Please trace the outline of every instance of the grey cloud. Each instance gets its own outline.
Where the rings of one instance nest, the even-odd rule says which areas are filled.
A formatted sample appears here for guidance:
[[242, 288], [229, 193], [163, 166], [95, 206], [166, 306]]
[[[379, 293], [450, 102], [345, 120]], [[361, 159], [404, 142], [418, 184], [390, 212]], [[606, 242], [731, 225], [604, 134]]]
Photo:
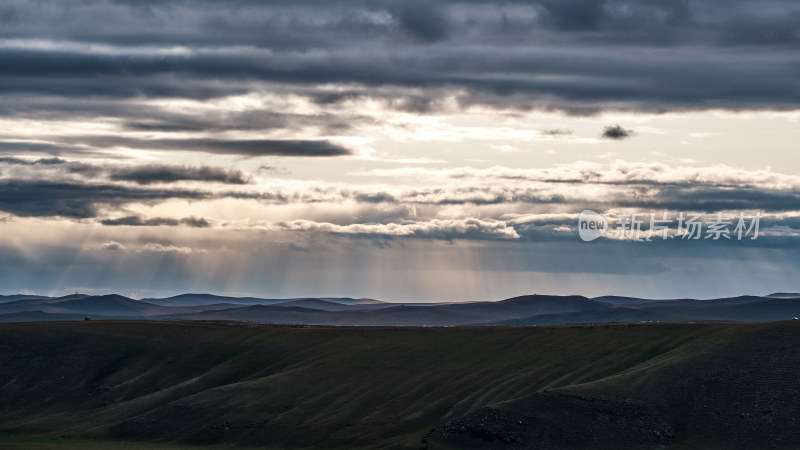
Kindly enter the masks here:
[[[361, 210], [356, 212], [358, 219], [378, 223], [390, 218], [404, 219], [412, 206], [420, 218], [435, 217], [434, 210], [443, 205], [463, 205], [471, 211], [494, 211], [487, 216], [497, 215], [502, 206], [503, 214], [533, 205], [577, 211], [584, 209], [634, 208], [648, 210], [698, 211], [710, 213], [722, 210], [778, 212], [798, 211], [800, 203], [800, 185], [795, 177], [767, 171], [743, 171], [728, 167], [700, 168], [672, 167], [661, 164], [619, 163], [606, 166], [581, 164], [557, 169], [513, 169], [498, 167], [486, 169], [403, 169], [399, 172], [387, 171], [389, 176], [451, 178], [449, 182], [440, 187], [398, 186], [352, 186], [337, 184], [312, 184], [289, 179], [265, 185], [243, 185], [224, 191], [164, 187], [159, 189], [123, 184], [109, 184], [104, 178], [123, 169], [135, 171], [126, 175], [125, 180], [141, 179], [144, 184], [154, 179], [153, 170], [161, 181], [205, 177], [214, 182], [227, 180], [231, 172], [220, 169], [207, 173], [180, 166], [143, 166], [141, 174], [136, 167], [85, 164], [57, 159], [25, 160], [18, 158], [3, 158], [0, 163], [20, 165], [2, 175], [9, 178], [0, 183], [0, 210], [19, 216], [61, 216], [73, 218], [108, 217], [108, 213], [130, 204], [152, 204], [172, 199], [202, 200], [228, 198], [250, 200], [271, 204], [356, 203]], [[107, 220], [107, 225], [177, 225], [174, 218], [159, 222], [137, 217]], [[347, 218], [326, 218], [335, 225], [341, 225], [352, 218], [353, 211], [349, 210]], [[173, 169], [178, 171], [163, 177], [160, 171]], [[200, 221], [181, 225], [204, 226]], [[519, 228], [523, 234], [536, 231]]]
[[[363, 222], [339, 224], [301, 220], [274, 223], [268, 228], [272, 231], [287, 231], [312, 236], [316, 233], [325, 233], [351, 239], [375, 242], [391, 247], [391, 243], [395, 241], [402, 245], [401, 239], [432, 239], [448, 241], [459, 240], [470, 240], [477, 241], [494, 240], [530, 243], [565, 244], [580, 242], [577, 230], [577, 217], [570, 219], [545, 217], [532, 222], [516, 223], [512, 221], [493, 219], [475, 219], [471, 218], [447, 220], [429, 219], [407, 219], [394, 222]], [[698, 240], [663, 239], [657, 235], [649, 242], [644, 241], [648, 231], [647, 217], [639, 216], [642, 221], [640, 240], [622, 241], [611, 239], [616, 223], [612, 218], [611, 228], [603, 245], [621, 247], [642, 246], [641, 251], [652, 251], [654, 259], [661, 252], [669, 252], [673, 256], [689, 245], [708, 251], [722, 247], [791, 248], [800, 248], [800, 238], [791, 233], [775, 234], [779, 230], [769, 221], [762, 221], [759, 239], [751, 240], [752, 233], [740, 240], [735, 237], [731, 224], [731, 238], [717, 241], [708, 241], [702, 237]], [[672, 211], [667, 215], [674, 220], [671, 225], [674, 232], [677, 228], [678, 212]], [[711, 215], [705, 215], [702, 236], [706, 236]], [[547, 260], [532, 258], [545, 265]], [[749, 224], [751, 219], [748, 215], [745, 223]], [[554, 268], [546, 271], [561, 272]]]
[[205, 218], [199, 217], [190, 216], [190, 217], [181, 218], [180, 223], [187, 226], [198, 228], [205, 228], [210, 226], [210, 224]]
[[136, 131], [161, 132], [180, 132], [203, 131], [203, 127], [195, 125], [177, 123], [157, 122], [154, 121], [146, 122], [128, 121], [124, 126], [127, 130]]
[[144, 218], [140, 216], [133, 215], [112, 219], [104, 219], [99, 222], [106, 226], [174, 226], [183, 225], [191, 227], [200, 228], [210, 227], [210, 224], [206, 219], [197, 217], [187, 217], [179, 219], [159, 217], [149, 218]]
[[197, 167], [187, 166], [157, 164], [129, 165], [114, 165], [110, 164], [98, 165], [56, 158], [46, 158], [33, 160], [10, 157], [0, 157], [0, 164], [40, 167], [51, 170], [61, 170], [67, 173], [80, 175], [87, 178], [105, 178], [115, 181], [128, 181], [143, 185], [158, 183], [171, 183], [181, 181], [197, 181], [211, 183], [238, 184], [247, 184], [251, 181], [245, 173], [237, 169], [227, 169], [210, 166], [201, 166]]
[[69, 147], [61, 145], [46, 143], [22, 141], [0, 141], [0, 151], [7, 152], [38, 152], [56, 154], [64, 150]]
[[60, 171], [71, 174], [79, 174], [85, 177], [98, 177], [107, 171], [107, 166], [103, 166], [75, 161], [71, 161], [55, 157], [51, 158], [25, 159], [14, 157], [1, 157], [0, 164], [15, 166], [22, 166], [37, 170], [43, 173], [53, 173], [53, 171]]
[[[800, 191], [742, 187], [706, 186], [702, 184], [660, 185], [633, 183], [614, 185], [592, 194], [591, 183], [582, 183], [584, 194], [577, 195], [571, 187], [562, 182], [548, 183], [532, 183], [528, 186], [508, 185], [497, 185], [487, 188], [485, 184], [455, 186], [447, 188], [404, 188], [379, 190], [354, 187], [346, 188], [334, 186], [302, 187], [274, 186], [266, 190], [256, 188], [244, 190], [211, 193], [199, 190], [134, 188], [122, 185], [110, 185], [70, 182], [59, 183], [43, 181], [17, 180], [0, 183], [0, 210], [19, 216], [61, 216], [75, 218], [96, 218], [103, 210], [116, 210], [127, 204], [151, 204], [173, 199], [203, 200], [225, 198], [251, 200], [272, 204], [290, 204], [341, 203], [353, 200], [366, 208], [370, 205], [383, 209], [373, 212], [366, 210], [358, 214], [376, 221], [390, 213], [396, 215], [396, 209], [385, 210], [386, 206], [416, 205], [425, 206], [464, 205], [477, 208], [504, 205], [561, 205], [576, 211], [583, 209], [634, 208], [649, 211], [699, 211], [709, 213], [725, 210], [743, 211], [785, 212], [797, 211], [800, 204]], [[157, 223], [136, 217], [127, 217], [122, 219], [106, 220], [106, 225], [178, 225], [165, 222]], [[202, 226], [202, 222], [192, 223], [183, 221], [183, 225]]]
[[139, 165], [137, 166], [111, 169], [110, 179], [120, 181], [132, 181], [140, 184], [167, 183], [188, 180], [193, 181], [216, 182], [231, 184], [245, 184], [249, 182], [244, 173], [239, 170], [233, 169], [227, 170], [222, 168], [205, 166], [197, 167], [158, 165]]
[[[465, 181], [449, 188], [407, 188], [400, 190], [352, 190], [339, 193], [344, 198], [350, 198], [363, 203], [385, 203], [435, 205], [491, 205], [524, 203], [540, 205], [552, 204], [575, 205], [576, 210], [618, 206], [620, 207], [712, 212], [726, 210], [793, 211], [800, 209], [800, 187], [786, 188], [775, 188], [771, 184], [786, 182], [782, 177], [775, 180], [758, 180], [759, 174], [742, 173], [737, 179], [727, 179], [720, 168], [720, 180], [690, 179], [699, 176], [686, 173], [682, 181], [658, 180], [658, 172], [652, 173], [656, 177], [650, 180], [640, 171], [631, 168], [624, 179], [605, 179], [601, 174], [590, 171], [580, 174], [567, 173], [560, 175], [551, 173], [546, 180], [537, 180], [535, 176], [527, 177], [519, 173], [517, 177], [497, 173], [499, 179], [512, 180], [518, 179], [531, 181], [522, 185], [498, 181], [490, 184], [481, 180]], [[604, 188], [600, 197], [590, 191], [592, 185]], [[578, 185], [584, 190], [580, 195], [573, 188]]]
[[637, 189], [646, 195], [638, 195], [634, 193], [627, 197], [623, 197], [612, 200], [621, 206], [693, 211], [713, 212], [727, 210], [752, 210], [782, 212], [787, 211], [797, 211], [800, 207], [800, 192], [742, 187], [738, 188], [693, 185], [688, 186], [661, 186], [654, 190], [650, 187], [641, 187]]
[[[111, 79], [108, 95], [116, 95], [112, 89], [140, 89], [121, 95], [180, 96], [198, 98], [194, 93], [180, 93], [188, 84], [202, 82], [227, 95], [226, 85], [243, 91], [241, 81], [256, 80], [299, 86], [312, 86], [322, 83], [357, 83], [368, 87], [389, 86], [435, 89], [448, 88], [442, 95], [457, 96], [463, 104], [487, 104], [508, 107], [554, 109], [577, 113], [589, 113], [606, 108], [657, 111], [706, 108], [755, 109], [783, 109], [795, 107], [800, 103], [800, 94], [792, 83], [798, 69], [787, 56], [783, 59], [748, 52], [735, 59], [710, 61], [700, 52], [662, 52], [600, 53], [583, 49], [536, 50], [516, 47], [499, 48], [487, 54], [483, 48], [467, 47], [441, 48], [435, 46], [418, 51], [400, 48], [392, 51], [393, 57], [387, 61], [382, 50], [332, 50], [328, 53], [252, 56], [222, 56], [215, 54], [187, 56], [166, 56], [156, 59], [128, 58], [100, 55], [63, 55], [57, 52], [43, 52], [25, 60], [28, 53], [0, 53], [19, 73], [5, 73], [6, 77], [26, 77], [11, 84], [16, 92], [25, 91], [31, 79], [43, 77], [57, 81], [64, 77], [86, 82], [85, 93], [71, 85], [62, 93], [103, 95], [103, 79]], [[168, 77], [153, 91], [146, 88], [164, 74], [183, 75]], [[754, 81], [766, 78], [773, 80], [769, 85]], [[48, 90], [55, 85], [47, 81]]]
[[541, 133], [548, 136], [552, 136], [556, 137], [561, 136], [568, 136], [573, 134], [573, 130], [571, 129], [558, 128], [554, 128], [552, 129], [546, 129], [541, 131]]
[[601, 135], [603, 138], [615, 140], [623, 140], [633, 136], [634, 134], [633, 130], [626, 129], [618, 124], [613, 125], [605, 127]]
[[121, 218], [111, 219], [107, 219], [101, 220], [100, 224], [107, 226], [176, 226], [180, 224], [179, 219], [169, 218], [162, 218], [160, 217], [145, 219], [140, 216], [126, 216]]
[[[81, 120], [85, 121], [112, 118], [119, 121], [124, 131], [173, 133], [234, 131], [243, 130], [281, 130], [296, 131], [314, 128], [335, 133], [350, 129], [353, 123], [376, 120], [372, 117], [338, 113], [295, 114], [272, 110], [255, 108], [244, 111], [218, 111], [198, 113], [170, 110], [158, 106], [129, 101], [125, 98], [82, 98], [79, 102], [71, 98], [47, 96], [31, 96], [19, 94], [6, 98], [0, 105], [0, 117], [55, 121], [67, 118], [74, 121]], [[12, 151], [46, 152], [50, 153], [67, 152], [81, 152], [81, 148], [65, 144], [58, 145], [9, 139], [0, 143], [0, 149]], [[419, 98], [408, 100], [400, 98], [386, 101], [388, 106], [418, 111], [424, 108], [425, 99]], [[310, 95], [313, 101], [317, 101], [315, 92], [302, 91], [297, 94]], [[399, 103], [409, 103], [405, 107]]]
[[126, 246], [118, 242], [114, 241], [109, 241], [105, 243], [100, 247], [104, 250], [113, 251], [117, 251], [126, 250]]
[[[149, 97], [208, 98], [265, 89], [265, 83], [326, 100], [318, 86], [338, 82], [366, 95], [391, 100], [388, 93], [375, 91], [376, 86], [416, 91], [401, 93], [407, 100], [393, 103], [395, 107], [426, 113], [437, 98], [457, 98], [462, 105], [481, 104], [506, 108], [561, 110], [576, 114], [589, 114], [608, 109], [657, 111], [711, 109], [795, 109], [800, 103], [796, 55], [800, 37], [795, 24], [800, 16], [800, 5], [790, 0], [709, 2], [638, 0], [535, 0], [497, 3], [471, 0], [430, 3], [390, 1], [297, 2], [238, 2], [223, 6], [207, 1], [148, 2], [146, 7], [120, 2], [42, 2], [43, 8], [12, 0], [5, 6], [9, 19], [0, 32], [3, 38], [59, 41], [55, 48], [18, 45], [0, 49], [1, 96], [35, 95], [120, 99]], [[146, 131], [187, 131], [199, 125], [131, 119], [128, 128]], [[90, 52], [85, 43], [113, 46]], [[182, 45], [182, 51], [166, 51]]]
[[23, 181], [13, 180], [0, 183], [0, 210], [19, 216], [30, 216], [37, 217], [59, 216], [73, 218], [95, 218], [103, 208], [113, 208], [132, 203], [153, 203], [171, 199], [193, 199], [197, 200], [211, 198], [210, 194], [204, 192], [187, 190], [139, 189], [128, 188], [123, 186], [49, 182], [45, 181]]
[[[147, 243], [141, 247], [141, 250], [145, 252], [165, 253], [188, 254], [198, 251], [190, 247], [182, 247], [171, 244], [151, 243]], [[205, 251], [199, 251], [202, 253]]]
[[124, 123], [124, 128], [131, 131], [162, 132], [222, 131], [243, 130], [270, 130], [279, 129], [295, 131], [307, 127], [318, 127], [325, 130], [336, 130], [341, 131], [349, 129], [352, 125], [349, 121], [364, 120], [366, 118], [329, 114], [290, 114], [263, 109], [257, 109], [241, 112], [229, 112], [213, 114], [195, 115], [170, 113], [155, 108], [145, 109], [123, 111], [119, 114], [129, 120]]
[[572, 31], [596, 31], [605, 17], [605, 1], [601, 0], [550, 0], [542, 2], [544, 15], [542, 22], [559, 30], [571, 32]]
[[97, 148], [109, 148], [120, 146], [142, 149], [177, 151], [195, 151], [222, 154], [231, 154], [247, 156], [284, 156], [307, 157], [338, 156], [351, 154], [348, 149], [324, 140], [274, 140], [266, 139], [244, 140], [227, 140], [196, 138], [192, 139], [141, 139], [107, 136], [92, 136], [76, 137], [62, 136], [60, 140], [86, 145]]
[[449, 29], [449, 25], [446, 13], [441, 7], [427, 3], [413, 1], [404, 3], [396, 13], [400, 26], [416, 38], [425, 43], [434, 43], [442, 40], [448, 35]]
[[[641, 229], [640, 240], [617, 240], [611, 238], [616, 232], [617, 222], [613, 214], [605, 214], [609, 221], [609, 229], [605, 238], [591, 244], [580, 243], [577, 229], [577, 218], [571, 219], [550, 218], [546, 216], [533, 222], [514, 223], [513, 226], [519, 235], [520, 241], [561, 245], [565, 244], [600, 245], [608, 249], [615, 247], [633, 247], [642, 255], [649, 254], [654, 258], [659, 259], [675, 257], [689, 251], [708, 252], [709, 257], [720, 257], [717, 252], [722, 248], [762, 248], [791, 249], [800, 248], [800, 239], [795, 232], [782, 233], [779, 225], [781, 221], [762, 217], [760, 222], [758, 239], [752, 240], [752, 232], [739, 240], [733, 231], [737, 220], [734, 213], [732, 223], [728, 229], [730, 233], [730, 239], [708, 240], [704, 238], [708, 233], [708, 225], [712, 218], [712, 214], [701, 214], [702, 230], [700, 239], [663, 238], [656, 233], [651, 241], [644, 242], [649, 228], [649, 210], [640, 210]], [[681, 210], [667, 212], [667, 218], [672, 220], [669, 225], [673, 231], [677, 231], [677, 219]], [[745, 214], [745, 225], [750, 226], [752, 214]], [[662, 210], [658, 210], [657, 218], [661, 218], [660, 214]]]
[[273, 230], [300, 232], [318, 232], [336, 234], [356, 238], [376, 239], [376, 237], [391, 238], [405, 237], [450, 240], [456, 239], [501, 240], [512, 240], [520, 238], [515, 229], [502, 221], [487, 219], [466, 218], [445, 220], [437, 219], [412, 221], [408, 220], [398, 223], [359, 223], [342, 225], [324, 222], [318, 222], [307, 220], [299, 220], [279, 222], [272, 225]]
[[[306, 1], [301, 3], [288, 1], [240, 1], [222, 6], [210, 1], [160, 2], [102, 1], [87, 3], [76, 0], [43, 3], [50, 8], [35, 8], [22, 0], [9, 0], [4, 7], [5, 33], [40, 35], [55, 39], [84, 40], [88, 37], [119, 45], [149, 45], [167, 42], [177, 45], [197, 46], [222, 43], [228, 45], [251, 44], [286, 49], [305, 49], [311, 46], [336, 46], [340, 42], [359, 41], [366, 37], [391, 38], [404, 31], [385, 17], [411, 5], [423, 13], [434, 9], [430, 3], [392, 0], [347, 0], [338, 2]], [[800, 8], [790, 0], [759, 2], [752, 0], [734, 0], [721, 3], [708, 2], [641, 0], [524, 0], [497, 3], [481, 0], [445, 0], [434, 3], [439, 15], [451, 24], [452, 34], [462, 36], [474, 28], [487, 38], [498, 38], [486, 32], [515, 21], [530, 25], [526, 32], [541, 38], [540, 30], [545, 29], [544, 37], [573, 41], [619, 40], [624, 37], [635, 36], [645, 43], [677, 43], [691, 41], [698, 43], [728, 43], [724, 38], [749, 27], [763, 30], [778, 29], [796, 14]], [[531, 13], [518, 18], [507, 12], [508, 6], [531, 9]], [[764, 45], [775, 41], [743, 36], [739, 39]], [[795, 42], [796, 36], [777, 33], [782, 42]]]
[[136, 138], [98, 135], [78, 137], [68, 136], [49, 136], [48, 138], [58, 140], [64, 144], [53, 144], [19, 141], [0, 141], [0, 150], [33, 152], [60, 153], [65, 152], [83, 154], [119, 146], [133, 148], [172, 151], [189, 151], [239, 155], [255, 157], [262, 156], [327, 157], [348, 155], [352, 152], [344, 147], [325, 140], [282, 140], [274, 139], [228, 140], [196, 138], [182, 139], [140, 139]]
[[0, 163], [12, 165], [20, 165], [29, 166], [46, 165], [44, 166], [53, 165], [58, 165], [66, 163], [68, 161], [58, 158], [43, 158], [34, 160], [30, 160], [12, 157], [0, 157]]
[[786, 227], [791, 229], [800, 230], [800, 215], [795, 217], [789, 217], [778, 219], [770, 219], [768, 218], [763, 220], [764, 226], [769, 226]]

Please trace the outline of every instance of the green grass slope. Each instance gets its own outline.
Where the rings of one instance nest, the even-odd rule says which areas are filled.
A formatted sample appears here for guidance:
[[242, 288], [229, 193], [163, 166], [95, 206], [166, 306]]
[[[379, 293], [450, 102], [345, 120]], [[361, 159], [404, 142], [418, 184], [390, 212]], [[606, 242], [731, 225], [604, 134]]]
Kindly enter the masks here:
[[478, 409], [444, 424], [430, 438], [434, 448], [661, 448], [668, 446], [679, 448], [800, 448], [800, 340], [800, 324], [793, 322], [723, 328], [719, 331], [656, 356], [646, 362], [613, 375], [589, 382], [559, 387]]
[[[344, 328], [253, 326], [212, 323], [180, 323], [93, 321], [74, 323], [20, 323], [0, 325], [0, 446], [9, 440], [56, 439], [60, 442], [125, 442], [281, 448], [317, 447], [338, 448], [419, 448], [425, 442], [434, 446], [435, 429], [488, 407], [563, 389], [597, 389], [615, 394], [608, 401], [625, 398], [625, 389], [638, 386], [632, 380], [651, 380], [640, 389], [657, 394], [641, 401], [662, 406], [659, 379], [672, 366], [668, 381], [697, 378], [691, 362], [696, 355], [722, 348], [731, 353], [733, 344], [775, 329], [780, 346], [797, 347], [797, 324], [742, 325], [730, 324], [672, 324], [513, 328]], [[713, 384], [714, 366], [708, 369], [707, 382]], [[613, 389], [601, 386], [618, 378]], [[653, 416], [660, 421], [664, 413], [657, 409]], [[630, 374], [652, 374], [652, 379]]]

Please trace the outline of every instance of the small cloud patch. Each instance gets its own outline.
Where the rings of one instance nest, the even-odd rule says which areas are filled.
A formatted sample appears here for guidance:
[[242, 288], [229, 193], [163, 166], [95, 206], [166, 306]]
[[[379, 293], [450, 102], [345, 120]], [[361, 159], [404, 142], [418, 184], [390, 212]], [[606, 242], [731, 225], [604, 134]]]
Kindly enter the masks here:
[[103, 225], [108, 226], [175, 226], [182, 225], [199, 228], [205, 228], [210, 226], [210, 223], [204, 218], [191, 216], [179, 219], [173, 218], [156, 217], [152, 218], [144, 218], [140, 216], [131, 215], [112, 219], [104, 219], [99, 222]]
[[170, 245], [166, 245], [158, 243], [147, 243], [142, 247], [142, 251], [150, 252], [163, 253], [170, 253], [189, 254], [194, 252], [193, 248], [187, 247], [181, 247], [169, 244]]
[[541, 131], [541, 134], [545, 136], [557, 137], [564, 136], [570, 136], [574, 133], [572, 129], [560, 128], [554, 128], [552, 129], [546, 129]]
[[110, 241], [103, 244], [102, 244], [101, 248], [104, 250], [113, 251], [121, 251], [126, 250], [126, 247], [122, 244], [118, 242], [114, 241]]
[[631, 137], [636, 133], [632, 130], [624, 128], [618, 124], [610, 126], [606, 126], [603, 130], [601, 137], [606, 139], [619, 140], [623, 140]]

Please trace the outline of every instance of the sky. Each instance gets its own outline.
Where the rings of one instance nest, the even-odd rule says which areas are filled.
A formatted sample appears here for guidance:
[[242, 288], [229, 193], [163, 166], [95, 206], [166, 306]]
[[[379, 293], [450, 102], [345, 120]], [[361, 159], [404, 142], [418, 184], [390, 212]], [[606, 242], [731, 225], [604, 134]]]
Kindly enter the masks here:
[[[706, 298], [800, 290], [800, 27], [800, 3], [793, 0], [685, 0], [375, 1], [39, 0], [4, 0], [0, 6], [0, 294], [116, 293], [141, 298], [196, 292], [269, 297], [342, 296], [401, 301], [495, 300], [530, 293]], [[608, 219], [607, 234], [588, 243], [579, 237], [579, 217], [587, 209]], [[698, 215], [700, 239], [686, 238], [677, 218]], [[628, 220], [642, 218], [641, 235], [624, 232]], [[670, 219], [666, 233], [651, 227], [653, 217]], [[707, 233], [715, 223], [725, 223], [728, 235]], [[741, 240], [734, 231], [740, 217], [748, 227]]]

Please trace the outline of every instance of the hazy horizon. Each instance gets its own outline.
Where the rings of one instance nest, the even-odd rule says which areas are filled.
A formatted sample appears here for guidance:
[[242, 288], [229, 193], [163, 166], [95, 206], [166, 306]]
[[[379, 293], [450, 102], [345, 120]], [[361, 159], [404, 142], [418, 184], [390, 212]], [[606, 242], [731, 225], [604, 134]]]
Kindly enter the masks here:
[[557, 294], [545, 292], [538, 292], [520, 293], [504, 297], [498, 297], [467, 299], [396, 299], [376, 298], [360, 296], [328, 296], [320, 295], [316, 296], [304, 295], [285, 297], [272, 297], [254, 294], [243, 295], [239, 293], [211, 292], [178, 292], [140, 297], [136, 293], [126, 294], [114, 291], [105, 291], [87, 292], [73, 291], [60, 293], [54, 292], [36, 294], [32, 292], [22, 293], [2, 293], [0, 296], [12, 296], [16, 295], [25, 296], [39, 296], [56, 298], [61, 297], [68, 297], [76, 294], [94, 296], [119, 295], [137, 300], [158, 299], [164, 299], [173, 297], [197, 295], [201, 296], [206, 295], [235, 298], [275, 299], [279, 300], [339, 298], [347, 298], [376, 300], [388, 303], [408, 304], [415, 303], [448, 303], [489, 301], [493, 302], [506, 300], [518, 297], [534, 296], [555, 297], [578, 296], [585, 297], [589, 299], [607, 297], [627, 297], [648, 300], [672, 300], [679, 299], [712, 300], [726, 298], [745, 297], [749, 296], [758, 297], [765, 297], [775, 294], [796, 294], [796, 292], [778, 291], [762, 293], [744, 293], [726, 296], [700, 297], [696, 296], [678, 297], [640, 297], [610, 293], [597, 295], [589, 294]]

